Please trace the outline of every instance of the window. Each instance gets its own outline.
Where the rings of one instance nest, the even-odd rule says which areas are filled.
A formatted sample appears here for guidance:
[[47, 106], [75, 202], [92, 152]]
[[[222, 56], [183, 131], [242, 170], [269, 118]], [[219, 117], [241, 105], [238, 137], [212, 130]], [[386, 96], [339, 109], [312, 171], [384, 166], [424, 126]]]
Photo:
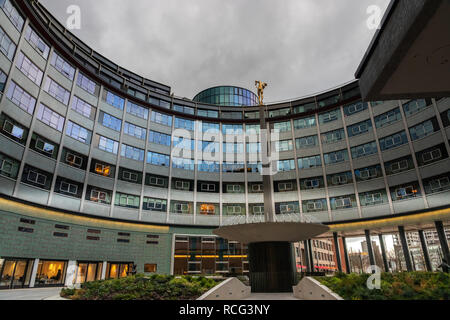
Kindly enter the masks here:
[[264, 189], [263, 184], [252, 184], [251, 187], [251, 191], [254, 193], [260, 193], [264, 191]]
[[173, 106], [173, 110], [179, 112], [194, 115], [195, 113], [194, 108], [174, 104]]
[[55, 81], [49, 77], [47, 77], [45, 82], [44, 89], [47, 93], [57, 100], [66, 105], [68, 105], [69, 102], [70, 92], [60, 85]]
[[147, 175], [148, 186], [149, 185], [159, 187], [165, 187], [166, 185], [166, 181], [167, 179], [154, 176]]
[[36, 99], [26, 92], [19, 86], [13, 81], [11, 81], [7, 94], [8, 99], [9, 99], [16, 105], [25, 111], [30, 114], [33, 114], [36, 103]]
[[144, 140], [146, 139], [146, 129], [130, 123], [126, 122], [125, 121], [124, 129], [124, 133], [128, 135], [136, 137], [137, 139]]
[[[220, 164], [218, 163], [220, 162], [200, 160], [202, 161], [198, 161], [198, 171], [203, 172], [207, 172], [216, 173], [220, 172]], [[223, 163], [224, 169], [227, 163]]]
[[438, 126], [436, 118], [433, 118], [418, 125], [409, 129], [411, 136], [412, 141], [414, 141], [423, 138], [432, 134], [436, 131], [438, 130], [439, 126]]
[[21, 52], [20, 52], [17, 58], [16, 63], [17, 68], [26, 76], [38, 86], [40, 86], [42, 81], [43, 76], [43, 72], [26, 56]]
[[292, 191], [294, 190], [293, 183], [291, 182], [287, 182], [289, 183], [278, 183], [278, 191], [281, 192]]
[[151, 117], [151, 121], [157, 123], [167, 126], [171, 127], [172, 125], [172, 116], [165, 115], [158, 112], [152, 111]]
[[332, 175], [328, 175], [327, 178], [329, 185], [334, 186], [336, 186], [348, 184], [353, 182], [352, 173], [350, 171], [346, 172]]
[[15, 44], [9, 37], [4, 30], [0, 26], [0, 50], [11, 62], [13, 58], [16, 50], [16, 46]]
[[351, 208], [353, 207], [352, 200], [350, 197], [342, 197], [338, 198], [332, 198], [330, 199], [331, 205], [332, 208], [337, 210], [342, 209], [346, 209]]
[[127, 171], [124, 170], [122, 173], [122, 179], [128, 181], [133, 182], [137, 182], [139, 177], [137, 173], [133, 172]]
[[220, 125], [217, 123], [211, 123], [203, 122], [199, 125], [201, 126], [201, 131], [204, 133], [208, 132], [209, 133], [219, 133], [220, 131]]
[[7, 156], [0, 153], [0, 175], [4, 176], [9, 178], [16, 179], [18, 174], [20, 164], [21, 163]]
[[316, 126], [316, 117], [312, 117], [299, 119], [295, 119], [294, 122], [294, 128], [297, 130], [311, 128]]
[[322, 142], [325, 144], [334, 143], [342, 140], [345, 138], [345, 134], [344, 129], [340, 129], [336, 130], [324, 133], [321, 135], [322, 139]]
[[71, 195], [77, 195], [78, 191], [78, 186], [73, 184], [71, 184], [65, 181], [61, 181], [59, 190], [61, 193], [65, 193]]
[[376, 142], [372, 142], [370, 143], [358, 146], [351, 148], [352, 158], [355, 159], [367, 156], [378, 153]]
[[390, 189], [392, 200], [395, 201], [404, 200], [421, 196], [420, 188], [419, 187], [418, 182], [412, 182], [407, 184], [399, 186], [391, 187]]
[[334, 164], [346, 161], [350, 160], [349, 159], [347, 150], [341, 150], [335, 152], [324, 154], [324, 158], [325, 164]]
[[25, 33], [25, 38], [28, 42], [43, 58], [47, 60], [49, 54], [50, 48], [41, 38], [31, 27], [29, 24], [28, 27]]
[[115, 154], [119, 153], [118, 152], [119, 143], [117, 141], [101, 136], [99, 136], [99, 141], [98, 148], [103, 151]]
[[62, 132], [65, 120], [65, 118], [46, 106], [41, 103], [38, 109], [37, 115], [37, 119], [38, 119], [44, 123], [60, 132]]
[[260, 125], [247, 124], [246, 127], [246, 134], [249, 135], [256, 135], [260, 133]]
[[324, 182], [322, 177], [318, 177], [316, 178], [301, 179], [300, 181], [301, 189], [306, 190], [315, 189], [324, 187]]
[[97, 84], [93, 81], [88, 78], [83, 74], [81, 72], [78, 74], [77, 81], [77, 85], [84, 90], [92, 95], [96, 95]]
[[7, 116], [3, 113], [2, 113], [0, 117], [0, 122], [3, 133], [5, 133], [11, 138], [16, 141], [17, 141], [22, 144], [25, 144], [27, 138], [28, 132], [28, 130], [21, 126], [15, 121]]
[[299, 211], [298, 204], [294, 202], [292, 203], [280, 203], [275, 204], [276, 214], [291, 214], [298, 213]]
[[77, 124], [70, 121], [69, 120], [67, 126], [66, 131], [66, 135], [85, 144], [90, 144], [91, 142], [92, 136], [92, 132], [89, 130], [82, 127]]
[[227, 193], [241, 193], [241, 186], [239, 185], [232, 185], [228, 184], [230, 185], [226, 185], [226, 189]]
[[83, 164], [83, 159], [82, 157], [70, 152], [67, 152], [65, 158], [65, 163], [70, 165], [71, 166], [79, 168], [81, 168]]
[[56, 157], [56, 153], [57, 147], [53, 144], [47, 141], [45, 141], [41, 138], [35, 134], [33, 134], [33, 138], [32, 141], [35, 140], [34, 144], [35, 150], [36, 150], [45, 155], [51, 157]]
[[179, 181], [179, 180], [175, 182], [175, 189], [189, 191], [190, 189], [190, 182], [188, 181]]
[[382, 151], [388, 150], [402, 145], [408, 143], [408, 142], [405, 130], [401, 132], [381, 139], [380, 140], [380, 146]]
[[104, 204], [110, 204], [111, 202], [111, 192], [106, 190], [100, 189], [94, 187], [88, 187], [88, 189], [90, 188], [90, 192], [87, 193], [88, 200], [90, 201], [99, 203]]
[[238, 205], [226, 205], [226, 213], [229, 215], [240, 215], [242, 212], [242, 207]]
[[173, 145], [174, 149], [193, 150], [195, 149], [195, 141], [187, 138], [181, 137], [175, 137], [174, 135], [173, 140]]
[[329, 112], [320, 114], [319, 115], [319, 122], [320, 124], [324, 124], [335, 121], [341, 118], [341, 114], [339, 109], [336, 109]]
[[228, 143], [224, 142], [223, 145], [223, 152], [226, 153], [243, 153], [244, 151], [244, 145], [241, 143]]
[[216, 191], [216, 187], [215, 184], [211, 184], [201, 183], [201, 188], [199, 189], [203, 192], [214, 192]]
[[87, 118], [93, 119], [94, 117], [95, 112], [95, 108], [88, 103], [79, 98], [75, 96], [74, 95], [72, 102], [72, 104], [71, 109]]
[[171, 146], [171, 136], [166, 134], [154, 131], [150, 131], [149, 134], [149, 142], [153, 143], [167, 146]]
[[436, 150], [428, 151], [423, 153], [422, 156], [423, 163], [429, 163], [433, 162], [442, 158], [442, 153], [440, 149], [434, 149]]
[[147, 108], [140, 106], [129, 101], [127, 103], [127, 113], [131, 114], [137, 117], [147, 120], [149, 112]]
[[120, 193], [118, 192], [117, 191], [115, 201], [115, 205], [122, 207], [133, 208], [139, 208], [140, 204], [140, 197], [138, 196]]
[[391, 169], [391, 172], [395, 174], [396, 173], [404, 171], [409, 169], [409, 164], [407, 160], [400, 160], [402, 161], [395, 162], [390, 165]]
[[253, 214], [256, 215], [264, 215], [264, 206], [260, 206], [256, 205], [254, 206], [253, 207]]
[[349, 137], [351, 137], [359, 135], [372, 131], [372, 123], [370, 119], [369, 120], [362, 122], [356, 124], [348, 127], [347, 128], [348, 133]]
[[261, 143], [257, 142], [259, 143], [247, 143], [246, 145], [247, 153], [260, 153], [261, 151]]
[[223, 124], [222, 126], [222, 130], [223, 134], [238, 135], [242, 134], [243, 133], [243, 129], [242, 125], [235, 125]]
[[424, 186], [426, 194], [428, 194], [440, 192], [445, 191], [450, 189], [450, 178], [449, 174], [445, 174], [447, 175], [443, 175], [426, 179], [425, 181], [424, 179]]
[[285, 122], [274, 123], [273, 126], [274, 130], [276, 131], [283, 132], [287, 132], [291, 131], [291, 122], [289, 121]]
[[425, 109], [432, 104], [432, 103], [431, 99], [421, 99], [419, 100], [413, 100], [403, 105], [403, 108], [406, 116], [410, 116], [415, 114]]
[[124, 99], [110, 92], [105, 90], [103, 96], [103, 100], [108, 104], [112, 106], [121, 110], [123, 110], [125, 101]]
[[179, 128], [188, 130], [193, 131], [194, 131], [194, 121], [180, 118], [176, 117], [175, 118], [175, 128]]
[[296, 145], [297, 149], [299, 149], [317, 146], [318, 144], [318, 136], [316, 135], [312, 136], [310, 136], [296, 139]]
[[383, 190], [384, 191], [379, 191], [369, 192], [364, 194], [360, 194], [360, 201], [362, 206], [371, 206], [381, 204], [385, 202], [386, 194], [387, 193]]
[[395, 109], [388, 112], [375, 117], [374, 121], [375, 119], [376, 128], [381, 128], [389, 125], [401, 120], [401, 116], [400, 107]]
[[[191, 171], [194, 171], [195, 168], [194, 161], [193, 159], [189, 159], [183, 158], [173, 157], [172, 167], [175, 168]], [[199, 164], [199, 168], [200, 166], [202, 164]]]
[[64, 76], [70, 80], [73, 81], [75, 73], [75, 68], [74, 68], [65, 60], [59, 55], [55, 52], [54, 51], [51, 60], [51, 65]]
[[144, 273], [156, 273], [157, 271], [157, 265], [155, 264], [144, 264]]
[[124, 144], [122, 144], [121, 152], [121, 156], [127, 158], [127, 159], [131, 159], [137, 161], [143, 162], [144, 160], [144, 150], [140, 149], [136, 147], [131, 146]]
[[296, 169], [295, 166], [295, 160], [291, 159], [293, 160], [281, 160], [277, 161], [277, 167], [278, 171], [292, 171]]
[[24, 19], [17, 10], [12, 4], [10, 0], [5, 0], [0, 2], [1, 3], [0, 5], [3, 10], [5, 14], [10, 20], [11, 22], [18, 31], [22, 31], [22, 30], [24, 23]]
[[369, 168], [357, 169], [355, 170], [355, 174], [357, 178], [357, 180], [362, 181], [364, 181], [374, 179], [382, 176], [381, 168], [380, 164], [376, 166], [368, 167]]
[[147, 153], [147, 163], [150, 164], [154, 165], [163, 166], [169, 167], [170, 163], [170, 157], [167, 155], [157, 153], [148, 151], [150, 152]]
[[209, 110], [198, 109], [197, 111], [197, 115], [200, 117], [217, 118], [218, 118], [218, 113], [217, 111]]
[[112, 176], [112, 166], [108, 164], [98, 162], [94, 162], [94, 173], [107, 177]]
[[154, 211], [165, 212], [167, 209], [167, 200], [148, 198], [144, 198], [144, 209], [147, 210]]
[[351, 104], [344, 107], [344, 112], [345, 116], [350, 116], [363, 111], [367, 109], [368, 108], [368, 104], [367, 103], [359, 102], [357, 103]]
[[174, 213], [183, 214], [189, 214], [190, 212], [190, 207], [188, 203], [174, 203], [173, 209], [174, 211]]
[[102, 125], [118, 132], [120, 132], [121, 131], [122, 121], [119, 119], [113, 116], [102, 111], [100, 111], [99, 121]]
[[298, 165], [299, 169], [305, 169], [321, 167], [322, 165], [321, 156], [319, 155], [310, 157], [303, 158], [299, 158], [298, 161]]
[[304, 207], [304, 211], [309, 212], [314, 212], [326, 210], [326, 200], [324, 199], [320, 199], [318, 200], [312, 200], [304, 201], [303, 204]]
[[27, 176], [28, 183], [29, 182], [42, 186], [45, 186], [47, 181], [47, 176], [38, 172], [31, 170], [29, 170]]

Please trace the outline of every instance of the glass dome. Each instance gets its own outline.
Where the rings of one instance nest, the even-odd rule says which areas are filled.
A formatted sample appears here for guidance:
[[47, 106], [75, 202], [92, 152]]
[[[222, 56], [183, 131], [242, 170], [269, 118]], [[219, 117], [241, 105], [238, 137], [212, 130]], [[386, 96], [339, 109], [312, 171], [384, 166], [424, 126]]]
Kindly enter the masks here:
[[195, 96], [193, 100], [196, 102], [219, 105], [222, 106], [254, 106], [258, 105], [258, 98], [253, 92], [243, 88], [231, 86], [220, 86], [207, 89], [201, 92]]

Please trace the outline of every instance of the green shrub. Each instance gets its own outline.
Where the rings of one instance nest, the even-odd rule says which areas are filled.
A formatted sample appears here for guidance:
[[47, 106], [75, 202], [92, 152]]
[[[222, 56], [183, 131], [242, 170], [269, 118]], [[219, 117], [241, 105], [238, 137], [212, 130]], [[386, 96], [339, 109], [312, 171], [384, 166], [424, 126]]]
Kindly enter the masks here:
[[150, 276], [140, 275], [131, 276], [124, 278], [89, 282], [82, 285], [81, 289], [63, 289], [60, 295], [75, 300], [193, 300], [197, 298], [217, 284], [215, 280], [203, 277], [183, 276], [178, 277], [154, 274]]
[[316, 279], [346, 300], [450, 300], [450, 274], [442, 273], [420, 272], [406, 272], [402, 273], [381, 273], [381, 284], [380, 289], [369, 290], [367, 286], [367, 281], [370, 275], [368, 274], [346, 274], [340, 273], [333, 277], [316, 277]]

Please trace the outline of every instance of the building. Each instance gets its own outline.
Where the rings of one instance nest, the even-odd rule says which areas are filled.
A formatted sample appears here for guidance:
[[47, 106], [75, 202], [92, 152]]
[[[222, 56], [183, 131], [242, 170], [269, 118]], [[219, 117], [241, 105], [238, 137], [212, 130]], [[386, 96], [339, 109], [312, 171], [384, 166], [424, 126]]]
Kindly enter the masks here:
[[[172, 95], [170, 87], [142, 77], [127, 70], [94, 51], [63, 27], [38, 1], [0, 1], [0, 87], [2, 91], [0, 107], [0, 287], [11, 288], [58, 285], [125, 276], [135, 264], [138, 272], [189, 274], [246, 273], [248, 264], [245, 244], [225, 241], [212, 235], [212, 231], [237, 219], [255, 223], [264, 218], [264, 198], [261, 173], [259, 130], [259, 107], [251, 105], [239, 108], [179, 99]], [[394, 217], [402, 216], [403, 229], [430, 228], [435, 221], [440, 235], [450, 219], [449, 199], [450, 189], [450, 99], [442, 96], [423, 99], [363, 102], [357, 80], [326, 92], [286, 103], [267, 105], [266, 119], [279, 138], [274, 144], [280, 157], [276, 162], [277, 174], [272, 177], [272, 206], [279, 222], [295, 218], [328, 224], [334, 233], [323, 235], [324, 239], [370, 233], [360, 224], [370, 220], [375, 232], [391, 231]], [[341, 267], [343, 242], [334, 242], [334, 255], [330, 258], [329, 240], [319, 240], [315, 258], [319, 267]], [[441, 251], [448, 256], [448, 246]]]
[[[335, 253], [332, 240], [330, 239], [313, 239], [311, 242], [312, 246], [313, 258], [314, 261], [312, 270], [315, 272], [322, 272], [331, 273], [336, 271]], [[294, 246], [296, 255], [297, 272], [307, 272], [307, 263], [305, 247], [304, 243], [295, 243]]]

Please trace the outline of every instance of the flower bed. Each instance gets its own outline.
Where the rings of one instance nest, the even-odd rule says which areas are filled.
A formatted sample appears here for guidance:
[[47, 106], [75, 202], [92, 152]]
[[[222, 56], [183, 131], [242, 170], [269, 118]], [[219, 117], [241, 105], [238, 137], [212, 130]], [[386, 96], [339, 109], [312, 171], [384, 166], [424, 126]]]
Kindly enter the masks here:
[[74, 300], [194, 300], [218, 284], [215, 280], [201, 277], [182, 276], [178, 277], [163, 275], [154, 275], [150, 276], [136, 275], [124, 278], [89, 282], [82, 285], [81, 289], [64, 289], [60, 292], [62, 297]]
[[406, 272], [402, 273], [382, 273], [381, 278], [381, 289], [370, 290], [367, 285], [367, 281], [370, 275], [368, 274], [339, 274], [333, 277], [314, 277], [316, 279], [346, 300], [450, 300], [450, 274], [444, 273], [418, 272]]

